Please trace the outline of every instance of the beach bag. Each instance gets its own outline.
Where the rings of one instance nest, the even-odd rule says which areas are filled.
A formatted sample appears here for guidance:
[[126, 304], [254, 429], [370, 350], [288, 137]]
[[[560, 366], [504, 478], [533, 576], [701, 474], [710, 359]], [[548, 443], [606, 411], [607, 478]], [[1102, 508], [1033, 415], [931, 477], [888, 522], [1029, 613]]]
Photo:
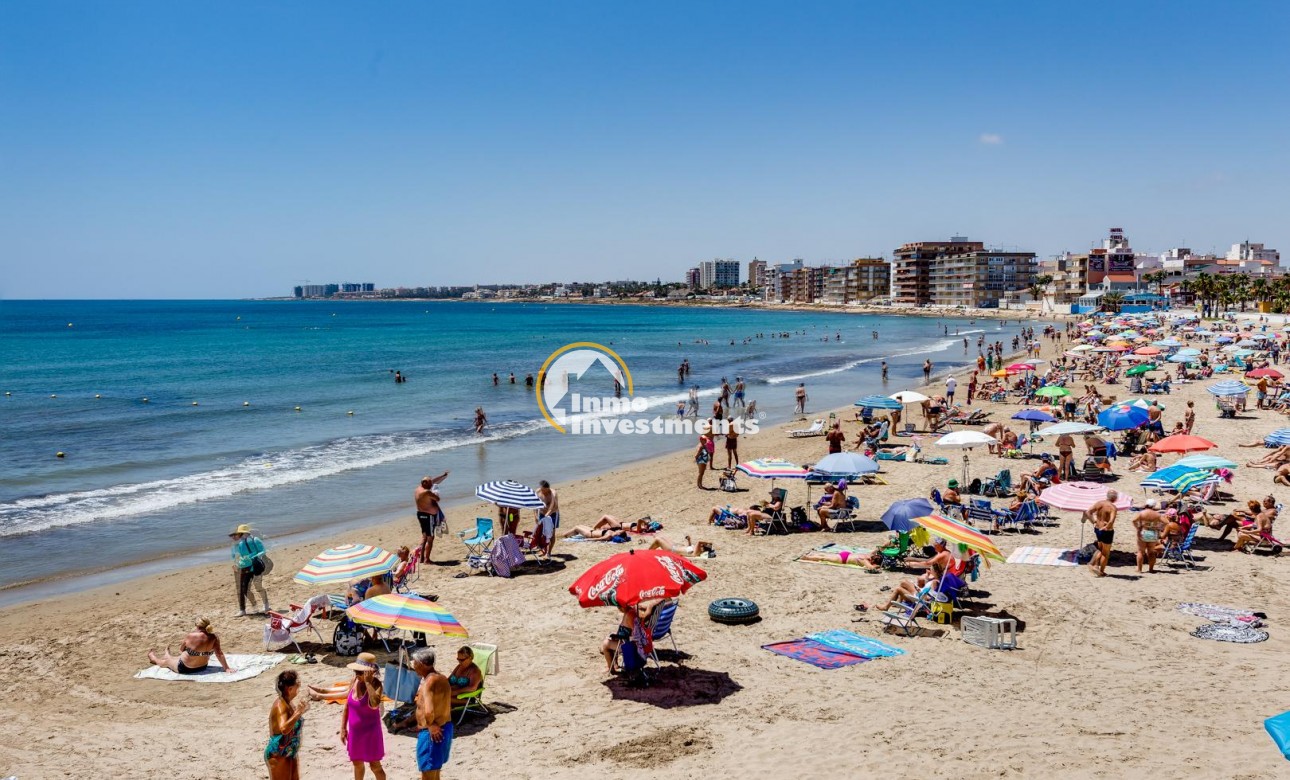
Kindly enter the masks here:
[[[982, 495], [982, 480], [979, 478], [974, 478], [969, 484], [966, 492], [975, 495]], [[992, 493], [987, 491], [986, 495], [990, 495]]]
[[723, 475], [720, 480], [719, 485], [721, 491], [728, 492], [736, 492], [737, 489], [735, 477], [731, 475]]
[[1090, 543], [1077, 551], [1075, 556], [1076, 562], [1082, 565], [1087, 564], [1091, 561], [1097, 549], [1096, 543]]
[[384, 715], [383, 720], [388, 732], [392, 734], [406, 733], [411, 734], [416, 733], [417, 729], [415, 719], [415, 703], [406, 703], [392, 709]]
[[791, 521], [794, 526], [801, 527], [809, 525], [806, 511], [804, 507], [797, 506], [791, 508]]
[[270, 557], [266, 553], [260, 556], [260, 558], [263, 562], [263, 571], [261, 576], [270, 574], [273, 571], [274, 563]]
[[333, 634], [333, 643], [337, 656], [355, 656], [363, 649], [363, 632], [352, 620], [346, 619], [337, 624]]

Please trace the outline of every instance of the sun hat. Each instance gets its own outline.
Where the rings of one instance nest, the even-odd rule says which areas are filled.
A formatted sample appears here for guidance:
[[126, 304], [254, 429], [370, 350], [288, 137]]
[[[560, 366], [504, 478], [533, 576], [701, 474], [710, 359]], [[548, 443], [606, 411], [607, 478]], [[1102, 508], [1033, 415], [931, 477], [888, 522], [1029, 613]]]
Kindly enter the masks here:
[[242, 534], [247, 534], [251, 533], [252, 529], [250, 525], [245, 523], [237, 526], [233, 531], [229, 533], [229, 536], [234, 536]]
[[1153, 509], [1157, 507], [1157, 500], [1153, 498], [1146, 499], [1145, 505], [1147, 508], [1151, 508]]
[[377, 664], [376, 656], [372, 653], [366, 652], [360, 652], [355, 661], [348, 664], [346, 668], [356, 671], [375, 671], [379, 668]]
[[953, 478], [948, 481], [948, 488], [958, 488], [959, 484], [958, 480]]

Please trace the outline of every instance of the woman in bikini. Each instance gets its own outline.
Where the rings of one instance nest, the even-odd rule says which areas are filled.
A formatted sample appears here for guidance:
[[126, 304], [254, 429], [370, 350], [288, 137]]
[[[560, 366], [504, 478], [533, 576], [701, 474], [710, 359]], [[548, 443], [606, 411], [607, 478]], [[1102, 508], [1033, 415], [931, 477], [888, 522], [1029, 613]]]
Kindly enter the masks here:
[[871, 571], [880, 570], [882, 555], [879, 550], [875, 550], [867, 555], [861, 555], [845, 550], [834, 551], [822, 550], [813, 550], [798, 558], [802, 561], [806, 561], [853, 566]]
[[177, 655], [172, 656], [167, 646], [164, 655], [159, 656], [151, 649], [148, 653], [148, 660], [155, 665], [169, 669], [178, 674], [194, 674], [206, 668], [212, 655], [216, 657], [223, 669], [228, 672], [234, 671], [223, 654], [218, 637], [211, 630], [211, 623], [206, 617], [196, 620], [195, 629], [186, 636], [180, 651]]
[[448, 677], [451, 692], [454, 697], [460, 694], [474, 692], [483, 686], [483, 675], [479, 667], [474, 661], [473, 649], [468, 646], [462, 646], [456, 653], [457, 665]]
[[657, 534], [648, 549], [663, 549], [690, 558], [700, 558], [711, 557], [715, 555], [715, 550], [711, 542], [701, 541], [693, 544], [690, 536], [684, 536], [684, 545], [678, 545], [663, 534]]
[[575, 526], [561, 534], [561, 538], [569, 538], [575, 536], [580, 536], [586, 539], [604, 541], [618, 535], [630, 532], [644, 533], [648, 532], [651, 521], [647, 518], [630, 523], [626, 523], [611, 515], [604, 515], [593, 525], [589, 526], [583, 525]]
[[299, 780], [298, 754], [301, 743], [301, 730], [303, 723], [303, 716], [310, 706], [308, 701], [295, 701], [300, 686], [297, 673], [293, 670], [280, 672], [275, 684], [278, 695], [271, 708], [269, 719], [270, 738], [263, 754], [270, 780]]

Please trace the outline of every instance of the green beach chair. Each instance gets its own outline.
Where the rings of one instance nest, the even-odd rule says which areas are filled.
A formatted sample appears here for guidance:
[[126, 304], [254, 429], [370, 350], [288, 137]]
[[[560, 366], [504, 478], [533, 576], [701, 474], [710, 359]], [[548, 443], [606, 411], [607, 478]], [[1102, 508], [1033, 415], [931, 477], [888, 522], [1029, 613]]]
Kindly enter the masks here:
[[468, 645], [474, 653], [474, 663], [481, 671], [481, 684], [479, 688], [470, 692], [457, 694], [452, 709], [454, 713], [459, 713], [456, 723], [460, 724], [468, 712], [477, 712], [488, 715], [492, 713], [483, 701], [482, 696], [485, 690], [488, 676], [498, 672], [497, 646], [493, 644], [479, 643], [472, 643]]

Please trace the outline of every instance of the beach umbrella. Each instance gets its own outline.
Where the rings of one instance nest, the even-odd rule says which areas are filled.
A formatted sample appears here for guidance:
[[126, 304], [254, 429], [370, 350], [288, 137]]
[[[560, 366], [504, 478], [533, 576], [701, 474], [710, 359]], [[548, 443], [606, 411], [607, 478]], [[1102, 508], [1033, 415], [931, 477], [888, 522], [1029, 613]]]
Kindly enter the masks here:
[[[1086, 511], [1099, 501], [1106, 500], [1107, 496], [1108, 486], [1091, 482], [1065, 482], [1044, 489], [1037, 497], [1037, 501], [1057, 509], [1072, 511]], [[1119, 494], [1115, 502], [1117, 509], [1125, 510], [1130, 508], [1131, 500], [1127, 495]]]
[[468, 632], [448, 610], [436, 603], [415, 595], [385, 594], [366, 599], [347, 608], [346, 613], [356, 623], [386, 629], [393, 629], [455, 637], [469, 637]]
[[1231, 469], [1237, 468], [1239, 464], [1235, 462], [1219, 456], [1206, 454], [1196, 454], [1187, 456], [1180, 459], [1173, 465], [1178, 466], [1182, 466], [1199, 469], [1218, 469], [1222, 468]]
[[1100, 425], [1110, 431], [1117, 431], [1137, 428], [1148, 422], [1149, 417], [1145, 410], [1128, 404], [1117, 404], [1100, 412], [1097, 418]]
[[396, 554], [371, 545], [353, 544], [344, 544], [324, 551], [307, 563], [293, 578], [295, 582], [308, 585], [328, 583], [347, 582], [386, 574], [392, 570], [397, 563]]
[[1134, 350], [1135, 355], [1152, 356], [1159, 355], [1162, 350], [1157, 347], [1151, 346], [1147, 346], [1143, 347], [1140, 347]]
[[930, 400], [929, 397], [915, 391], [905, 390], [891, 395], [888, 397], [902, 404], [917, 403]]
[[1059, 398], [1071, 395], [1069, 390], [1060, 386], [1050, 385], [1042, 387], [1035, 391], [1036, 396], [1052, 398]]
[[1029, 372], [1035, 370], [1035, 366], [1030, 363], [1015, 363], [1006, 367], [1006, 371], [1013, 373], [1018, 373]]
[[1199, 361], [1199, 353], [1191, 354], [1185, 354], [1181, 351], [1172, 355], [1167, 358], [1168, 362], [1179, 363], [1193, 363]]
[[917, 525], [916, 518], [932, 514], [936, 511], [936, 507], [927, 498], [910, 498], [894, 502], [882, 515], [881, 520], [888, 529], [897, 532], [907, 532], [911, 530]]
[[764, 458], [741, 463], [736, 466], [737, 470], [751, 477], [762, 479], [804, 479], [808, 473], [806, 469], [781, 459], [775, 458]]
[[968, 484], [968, 471], [969, 461], [968, 450], [978, 446], [987, 446], [997, 443], [997, 439], [981, 432], [967, 430], [969, 431], [957, 431], [944, 435], [935, 442], [939, 446], [963, 449], [963, 485]]
[[879, 395], [866, 396], [855, 402], [854, 406], [876, 409], [898, 409], [902, 408], [902, 404], [895, 399]]
[[1159, 347], [1171, 348], [1184, 346], [1182, 342], [1174, 338], [1168, 338], [1152, 342], [1152, 345]]
[[1225, 335], [1221, 335], [1214, 339], [1214, 343], [1219, 344], [1227, 344], [1232, 342], [1234, 340], [1230, 337]]
[[1102, 426], [1079, 422], [1061, 422], [1036, 431], [1040, 436], [1058, 436], [1067, 434], [1076, 435], [1091, 433], [1097, 431], [1102, 430]]
[[1234, 380], [1226, 380], [1207, 387], [1207, 391], [1216, 396], [1237, 396], [1249, 394], [1251, 388], [1241, 382]]
[[1179, 434], [1166, 437], [1150, 445], [1150, 451], [1160, 453], [1183, 453], [1205, 451], [1217, 447], [1215, 443], [1202, 437], [1186, 434]]
[[475, 495], [479, 498], [502, 507], [540, 509], [546, 505], [530, 487], [511, 480], [489, 482], [476, 487]]
[[827, 455], [808, 469], [811, 476], [819, 476], [832, 478], [849, 477], [855, 477], [865, 474], [871, 474], [879, 471], [879, 467], [876, 461], [859, 453], [853, 452], [841, 452]]
[[1153, 363], [1145, 363], [1134, 366], [1125, 372], [1125, 376], [1139, 376], [1157, 369], [1157, 366]]
[[1269, 434], [1265, 438], [1265, 445], [1272, 447], [1286, 446], [1290, 444], [1290, 428], [1281, 428]]
[[1183, 493], [1196, 487], [1222, 480], [1210, 471], [1175, 464], [1166, 468], [1158, 470], [1149, 476], [1141, 483], [1144, 488], [1163, 489], [1172, 490], [1179, 493]]
[[1000, 369], [995, 371], [991, 372], [991, 376], [1002, 378], [1008, 376], [1009, 372], [1003, 369]]
[[1239, 348], [1232, 352], [1231, 352], [1229, 356], [1235, 358], [1243, 358], [1256, 354], [1253, 350]]
[[942, 515], [932, 513], [912, 520], [927, 529], [929, 533], [944, 538], [952, 549], [960, 553], [955, 557], [961, 557], [964, 550], [972, 550], [987, 558], [991, 558], [1001, 562], [1006, 559], [990, 539], [976, 529], [959, 523]]
[[1158, 401], [1154, 399], [1137, 398], [1139, 399], [1128, 399], [1118, 403], [1125, 403], [1138, 408], [1145, 410], [1154, 405], [1161, 409], [1163, 411], [1166, 407]]
[[686, 592], [695, 584], [707, 578], [706, 572], [676, 553], [659, 549], [635, 549], [613, 555], [593, 565], [570, 586], [569, 590], [583, 607], [614, 606], [630, 608], [645, 600], [673, 598]]
[[1071, 348], [1071, 351], [1079, 352], [1088, 351], [1094, 349], [1094, 346], [1089, 344], [1080, 344]]
[[1246, 373], [1246, 376], [1250, 378], [1265, 378], [1280, 379], [1284, 377], [1282, 373], [1275, 369], [1271, 368], [1260, 368]]
[[1012, 419], [1029, 421], [1033, 423], [1052, 422], [1056, 420], [1054, 416], [1046, 412], [1035, 409], [1025, 409], [1012, 415]]

